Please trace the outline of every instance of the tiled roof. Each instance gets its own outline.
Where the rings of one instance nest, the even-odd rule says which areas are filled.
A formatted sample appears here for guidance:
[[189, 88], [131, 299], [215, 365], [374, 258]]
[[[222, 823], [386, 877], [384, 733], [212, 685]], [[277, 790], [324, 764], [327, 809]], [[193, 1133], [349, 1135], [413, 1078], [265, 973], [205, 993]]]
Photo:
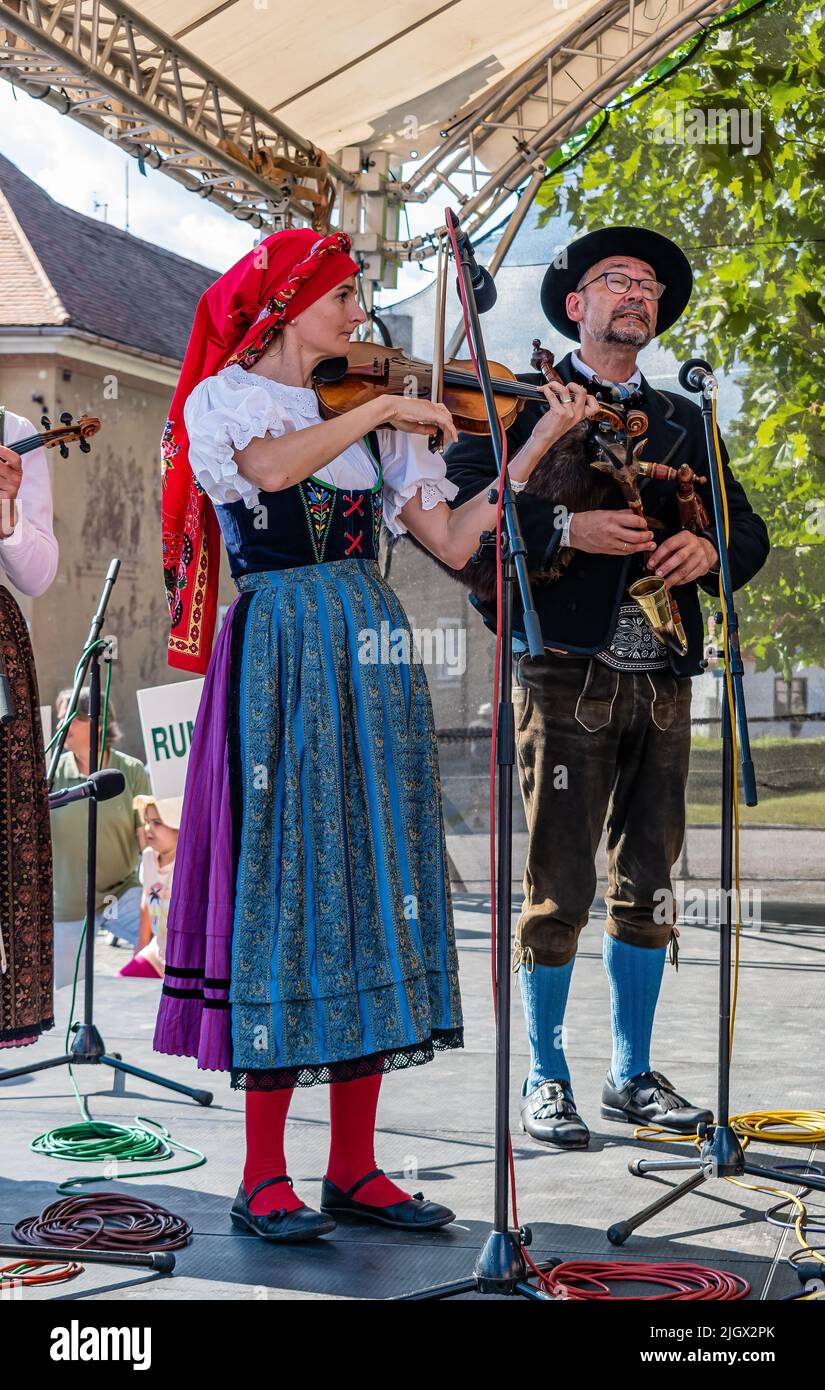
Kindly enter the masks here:
[[216, 271], [177, 255], [115, 227], [69, 209], [55, 201], [5, 157], [0, 155], [0, 323], [4, 326], [41, 326], [66, 324], [120, 344], [179, 361], [183, 355], [200, 295], [217, 279]]

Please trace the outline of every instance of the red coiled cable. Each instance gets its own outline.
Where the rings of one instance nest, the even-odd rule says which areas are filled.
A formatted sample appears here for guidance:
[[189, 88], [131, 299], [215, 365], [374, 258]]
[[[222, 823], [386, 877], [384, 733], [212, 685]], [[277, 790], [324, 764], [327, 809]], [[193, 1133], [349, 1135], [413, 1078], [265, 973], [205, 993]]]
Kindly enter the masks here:
[[[725, 1271], [688, 1263], [662, 1263], [591, 1261], [568, 1261], [541, 1275], [542, 1284], [554, 1297], [575, 1300], [662, 1301], [735, 1301], [745, 1297], [751, 1286], [742, 1276]], [[609, 1284], [617, 1282], [649, 1283], [666, 1286], [670, 1291], [650, 1294], [617, 1295], [612, 1292]]]
[[68, 1196], [46, 1207], [39, 1215], [22, 1219], [13, 1227], [12, 1234], [22, 1244], [40, 1244], [57, 1247], [87, 1247], [103, 1250], [173, 1250], [188, 1245], [193, 1229], [183, 1218], [152, 1202], [132, 1195], [107, 1192], [94, 1192], [88, 1194]]

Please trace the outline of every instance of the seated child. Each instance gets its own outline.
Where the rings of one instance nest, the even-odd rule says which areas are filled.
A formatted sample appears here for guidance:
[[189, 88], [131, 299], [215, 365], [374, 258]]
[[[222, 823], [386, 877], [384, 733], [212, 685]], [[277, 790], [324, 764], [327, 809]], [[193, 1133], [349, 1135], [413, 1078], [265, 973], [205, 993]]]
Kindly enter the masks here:
[[143, 832], [146, 844], [142, 854], [139, 877], [142, 887], [140, 928], [135, 956], [118, 972], [123, 976], [162, 977], [164, 972], [166, 927], [183, 797], [160, 799], [142, 795], [134, 798], [134, 805], [143, 818]]

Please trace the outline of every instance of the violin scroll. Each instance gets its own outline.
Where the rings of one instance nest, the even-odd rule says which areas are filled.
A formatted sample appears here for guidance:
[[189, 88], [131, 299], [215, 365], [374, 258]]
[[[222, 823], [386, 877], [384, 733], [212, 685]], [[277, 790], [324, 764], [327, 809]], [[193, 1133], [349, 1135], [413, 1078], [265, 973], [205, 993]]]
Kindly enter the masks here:
[[14, 451], [21, 456], [38, 448], [48, 448], [57, 447], [63, 459], [69, 456], [68, 444], [77, 442], [81, 451], [85, 453], [90, 452], [89, 439], [101, 429], [101, 420], [97, 417], [84, 415], [74, 423], [70, 413], [64, 412], [60, 415], [61, 424], [53, 428], [46, 413], [41, 418], [42, 432], [14, 442]]
[[553, 381], [564, 384], [560, 375], [554, 366], [554, 357], [552, 352], [542, 346], [539, 338], [533, 338], [532, 343], [533, 351], [530, 359], [533, 369], [541, 373], [547, 382]]
[[88, 453], [91, 447], [88, 441], [101, 429], [101, 420], [97, 417], [84, 415], [75, 423], [70, 412], [62, 412], [59, 418], [61, 423], [59, 427], [53, 427], [47, 415], [41, 416], [41, 423], [44, 432], [37, 438], [39, 446], [44, 448], [57, 447], [63, 459], [68, 457], [68, 444], [78, 442], [81, 452]]
[[[595, 425], [606, 425], [618, 435], [637, 437], [646, 431], [649, 423], [647, 415], [638, 409], [632, 409], [626, 413], [600, 402], [600, 408], [590, 419]], [[567, 385], [554, 366], [553, 353], [541, 345], [540, 339], [534, 337], [532, 344], [531, 367], [542, 374], [547, 382], [555, 382], [562, 385]]]

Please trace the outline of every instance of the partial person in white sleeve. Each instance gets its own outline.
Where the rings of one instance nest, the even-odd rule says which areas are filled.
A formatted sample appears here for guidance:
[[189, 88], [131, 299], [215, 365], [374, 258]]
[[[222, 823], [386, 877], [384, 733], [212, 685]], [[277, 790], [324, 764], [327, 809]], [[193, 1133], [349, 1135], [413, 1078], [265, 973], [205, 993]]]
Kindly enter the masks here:
[[29, 420], [0, 407], [0, 1048], [33, 1044], [43, 1032], [53, 1027], [53, 927], [51, 842], [39, 695], [32, 648], [26, 622], [7, 582], [29, 597], [40, 597], [52, 583], [58, 567], [58, 546], [53, 530], [53, 512], [48, 466], [42, 447], [25, 454], [25, 465], [13, 445], [37, 432]]

